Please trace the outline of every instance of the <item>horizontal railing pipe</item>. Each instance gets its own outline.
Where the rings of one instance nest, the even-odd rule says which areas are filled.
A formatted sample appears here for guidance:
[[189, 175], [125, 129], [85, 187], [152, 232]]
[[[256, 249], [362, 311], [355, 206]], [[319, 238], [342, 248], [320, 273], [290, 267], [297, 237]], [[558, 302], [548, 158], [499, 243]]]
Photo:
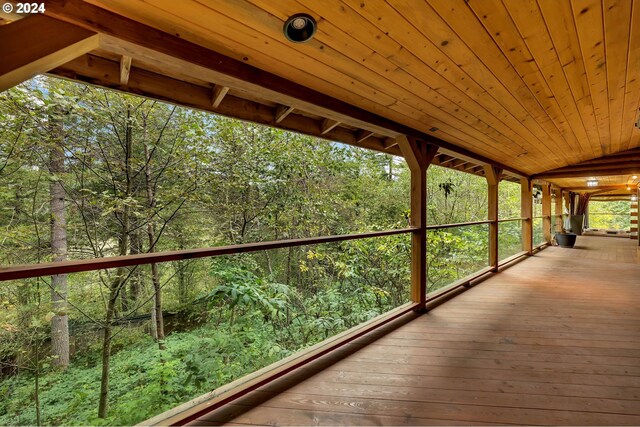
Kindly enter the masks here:
[[430, 225], [426, 226], [426, 229], [429, 230], [442, 229], [460, 227], [478, 225], [489, 224], [495, 221], [487, 220], [482, 220], [484, 221], [479, 221], [459, 223], [448, 224], [436, 225]]
[[530, 218], [523, 217], [521, 218], [516, 218], [498, 219], [497, 222], [500, 223], [504, 222], [521, 221], [527, 220]]
[[410, 227], [403, 229], [380, 231], [356, 234], [329, 236], [261, 242], [215, 247], [159, 252], [120, 256], [35, 264], [17, 265], [5, 267], [0, 267], [0, 281], [30, 278], [53, 275], [100, 270], [105, 269], [166, 262], [252, 252], [265, 250], [292, 247], [377, 237], [409, 233], [419, 231], [419, 227]]

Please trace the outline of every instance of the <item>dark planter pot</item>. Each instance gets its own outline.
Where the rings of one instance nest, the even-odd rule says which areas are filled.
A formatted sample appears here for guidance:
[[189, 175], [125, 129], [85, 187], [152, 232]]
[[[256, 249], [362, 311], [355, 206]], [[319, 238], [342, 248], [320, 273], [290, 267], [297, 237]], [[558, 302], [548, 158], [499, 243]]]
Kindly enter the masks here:
[[557, 242], [560, 247], [569, 248], [573, 248], [575, 244], [577, 236], [576, 234], [572, 233], [556, 233], [555, 236]]
[[578, 235], [582, 235], [583, 224], [584, 220], [584, 215], [573, 215], [569, 217], [571, 232], [576, 234]]

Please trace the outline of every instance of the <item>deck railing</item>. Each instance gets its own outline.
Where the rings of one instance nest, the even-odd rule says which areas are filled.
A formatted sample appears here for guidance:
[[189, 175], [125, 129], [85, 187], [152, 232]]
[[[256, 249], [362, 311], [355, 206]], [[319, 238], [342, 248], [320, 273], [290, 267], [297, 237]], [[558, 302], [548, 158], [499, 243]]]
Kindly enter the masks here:
[[79, 272], [95, 271], [105, 269], [183, 260], [260, 251], [265, 250], [335, 242], [410, 233], [415, 232], [419, 228], [411, 227], [409, 228], [354, 234], [260, 242], [214, 247], [169, 251], [131, 255], [99, 258], [61, 262], [45, 263], [18, 265], [0, 267], [0, 281], [30, 278]]

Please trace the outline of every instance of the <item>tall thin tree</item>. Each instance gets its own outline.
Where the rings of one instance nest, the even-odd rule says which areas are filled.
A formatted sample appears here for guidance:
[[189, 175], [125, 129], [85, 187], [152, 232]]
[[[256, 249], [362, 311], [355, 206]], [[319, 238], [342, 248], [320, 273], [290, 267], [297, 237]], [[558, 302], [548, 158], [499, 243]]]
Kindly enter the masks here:
[[[50, 182], [50, 213], [51, 249], [54, 262], [63, 262], [67, 260], [67, 243], [65, 197], [65, 191], [62, 181], [62, 175], [65, 170], [65, 155], [63, 143], [64, 139], [63, 108], [57, 104], [49, 118], [49, 136], [50, 140], [48, 166], [51, 175]], [[54, 315], [51, 320], [51, 346], [54, 365], [65, 370], [69, 364], [69, 332], [67, 308], [67, 290], [68, 286], [66, 274], [51, 276], [51, 296]]]

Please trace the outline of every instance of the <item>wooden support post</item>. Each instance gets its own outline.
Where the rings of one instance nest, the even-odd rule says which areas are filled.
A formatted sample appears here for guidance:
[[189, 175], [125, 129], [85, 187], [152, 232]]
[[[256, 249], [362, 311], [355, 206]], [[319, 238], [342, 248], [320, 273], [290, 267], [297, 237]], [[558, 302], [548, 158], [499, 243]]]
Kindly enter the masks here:
[[542, 215], [544, 216], [543, 221], [543, 228], [544, 238], [547, 243], [551, 245], [551, 195], [550, 184], [546, 183], [542, 185]]
[[99, 47], [99, 34], [46, 16], [37, 14], [0, 27], [0, 52], [2, 52], [2, 61], [0, 61], [0, 92], [12, 87], [35, 76], [49, 71]]
[[399, 147], [411, 171], [411, 207], [410, 226], [419, 228], [412, 235], [411, 276], [411, 293], [412, 301], [419, 304], [418, 310], [423, 310], [426, 302], [427, 284], [427, 253], [426, 226], [427, 194], [426, 190], [427, 168], [437, 153], [438, 147], [424, 143], [420, 143], [403, 135], [396, 139]]
[[493, 272], [498, 270], [499, 255], [498, 238], [498, 228], [499, 200], [498, 196], [499, 192], [499, 183], [502, 170], [492, 165], [485, 165], [484, 168], [488, 186], [488, 220], [492, 221], [489, 225], [489, 265], [492, 269]]
[[521, 218], [523, 218], [522, 223], [522, 239], [523, 251], [524, 251], [531, 255], [533, 254], [533, 227], [532, 214], [533, 206], [532, 185], [532, 181], [526, 178], [521, 178]]
[[555, 232], [562, 232], [563, 224], [563, 192], [561, 188], [557, 188], [556, 190], [555, 207], [556, 223]]

